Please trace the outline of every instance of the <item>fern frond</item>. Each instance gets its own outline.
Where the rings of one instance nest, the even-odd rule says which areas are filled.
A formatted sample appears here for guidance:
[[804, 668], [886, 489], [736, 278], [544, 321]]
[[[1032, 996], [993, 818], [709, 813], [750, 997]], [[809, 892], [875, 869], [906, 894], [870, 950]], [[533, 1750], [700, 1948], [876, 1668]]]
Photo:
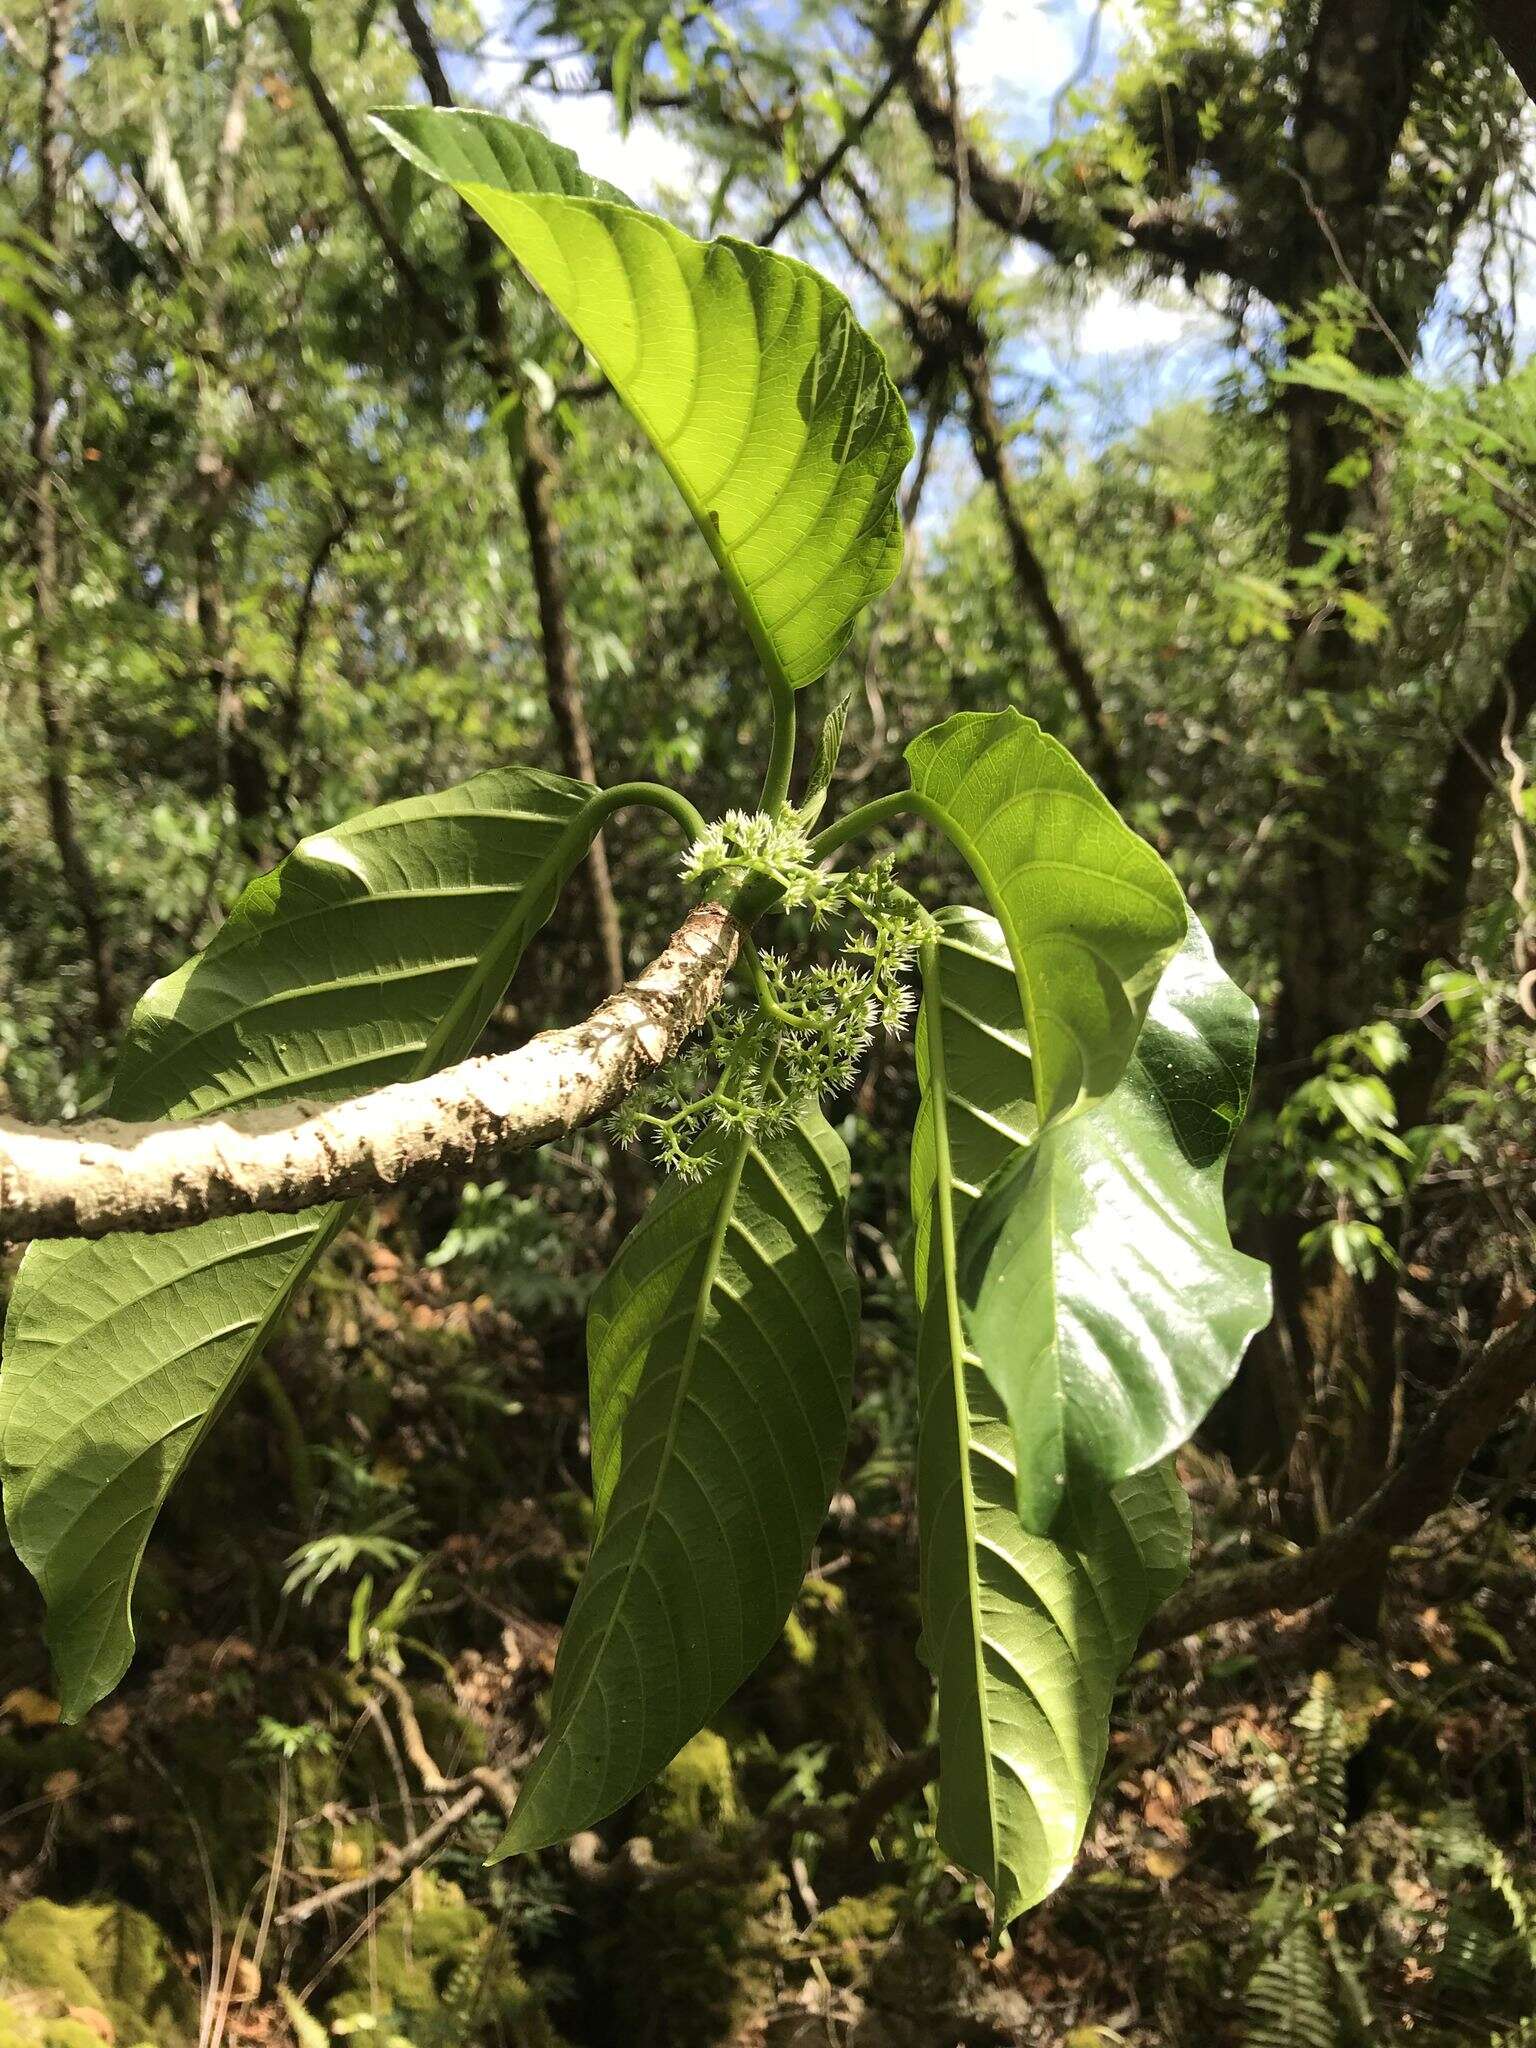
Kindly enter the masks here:
[[1346, 1733], [1331, 1672], [1321, 1671], [1314, 1675], [1306, 1702], [1296, 1715], [1295, 1726], [1302, 1737], [1295, 1775], [1296, 1788], [1305, 1797], [1307, 1826], [1320, 1856], [1336, 1858], [1341, 1852], [1347, 1816], [1346, 1768], [1348, 1753]]
[[1312, 1919], [1298, 1917], [1256, 1969], [1246, 1990], [1247, 2024], [1242, 2048], [1339, 2048], [1332, 1979]]
[[1508, 1940], [1492, 1928], [1469, 1907], [1453, 1903], [1447, 1915], [1445, 1936], [1435, 1963], [1433, 1985], [1436, 2003], [1474, 2011], [1486, 2008], [1495, 1991], [1502, 1961], [1508, 1949]]

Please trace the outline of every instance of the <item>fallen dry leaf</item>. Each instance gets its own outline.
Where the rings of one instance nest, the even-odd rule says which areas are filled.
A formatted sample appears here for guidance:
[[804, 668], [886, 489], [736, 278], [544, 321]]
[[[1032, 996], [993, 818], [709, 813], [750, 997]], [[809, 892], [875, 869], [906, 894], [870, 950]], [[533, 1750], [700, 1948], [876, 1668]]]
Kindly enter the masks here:
[[89, 1730], [96, 1740], [108, 1747], [117, 1747], [129, 1731], [131, 1717], [128, 1707], [122, 1701], [114, 1701], [98, 1710], [90, 1719]]
[[60, 1721], [61, 1709], [58, 1701], [31, 1687], [21, 1687], [13, 1690], [0, 1701], [0, 1716], [7, 1716], [17, 1721], [24, 1727], [43, 1727], [56, 1725]]

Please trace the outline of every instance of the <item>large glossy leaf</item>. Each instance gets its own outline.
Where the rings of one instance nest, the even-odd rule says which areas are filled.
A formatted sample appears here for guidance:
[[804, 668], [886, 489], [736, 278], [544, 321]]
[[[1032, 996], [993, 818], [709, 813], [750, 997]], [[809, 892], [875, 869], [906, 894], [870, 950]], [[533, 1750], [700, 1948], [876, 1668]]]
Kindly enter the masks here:
[[[251, 884], [207, 950], [147, 992], [132, 1018], [111, 1099], [112, 1113], [130, 1118], [179, 1117], [294, 1098], [325, 1100], [427, 1072], [466, 1053], [587, 842], [588, 789], [555, 776], [519, 769], [490, 773], [449, 792], [393, 804], [302, 843], [275, 871]], [[166, 1493], [343, 1217], [340, 1205], [299, 1214], [222, 1219], [172, 1234], [35, 1245], [25, 1257], [10, 1307], [0, 1388], [0, 1453], [7, 1525], [17, 1552], [43, 1589], [64, 1710], [78, 1716], [117, 1681], [132, 1655], [131, 1593], [144, 1546]]]
[[594, 1480], [602, 1518], [592, 1557], [562, 1638], [552, 1694], [550, 1735], [525, 1782], [499, 1854], [537, 1848], [593, 1824], [639, 1790], [718, 1709], [772, 1646], [796, 1595], [844, 1453], [858, 1306], [846, 1251], [848, 1160], [843, 1144], [814, 1106], [786, 1134], [758, 1144], [736, 1137], [697, 1185], [669, 1184], [621, 1251], [593, 1304], [589, 1336]]
[[1175, 1471], [1166, 1464], [1077, 1502], [1050, 1538], [1029, 1535], [1014, 1513], [1011, 1438], [997, 1398], [971, 1356], [951, 1350], [949, 1319], [937, 1312], [925, 1317], [920, 1359], [923, 1396], [918, 1473], [924, 1645], [937, 1685], [941, 1768], [937, 1835], [946, 1853], [989, 1885], [998, 1928], [1048, 1895], [1067, 1878], [1082, 1841], [1102, 1772], [1115, 1689], [1147, 1620], [1185, 1577], [1189, 1555], [1189, 1510]]
[[[959, 1280], [960, 1246], [976, 1217], [978, 1198], [1034, 1147], [1077, 1133], [1082, 1203], [1104, 1196], [1113, 1223], [1118, 1182], [1141, 1186], [1155, 1208], [1173, 1193], [1193, 1239], [1203, 1239], [1207, 1273], [1223, 1272], [1257, 1319], [1264, 1309], [1262, 1276], [1229, 1250], [1220, 1207], [1221, 1163], [1246, 1094], [1253, 1054], [1253, 1010], [1218, 969], [1197, 924], [1158, 991], [1134, 1059], [1120, 1087], [1099, 1108], [1039, 1136], [1027, 1034], [1009, 952], [996, 921], [972, 910], [944, 912], [942, 941], [927, 954], [917, 1047], [922, 1099], [912, 1150], [912, 1202], [918, 1237], [917, 1286], [922, 1305], [919, 1497], [925, 1646], [938, 1681], [941, 1753], [940, 1838], [949, 1853], [982, 1876], [993, 1891], [999, 1925], [1042, 1898], [1064, 1878], [1081, 1841], [1103, 1760], [1114, 1687], [1143, 1626], [1188, 1568], [1188, 1512], [1168, 1462], [1108, 1485], [1085, 1477], [1056, 1502], [1049, 1535], [1031, 1532], [1020, 1519], [1011, 1418], [971, 1344]], [[1107, 1233], [1092, 1274], [1076, 1269], [1093, 1301], [1142, 1284], [1140, 1263], [1120, 1264], [1121, 1241]], [[1209, 1353], [1218, 1340], [1191, 1322], [1187, 1333]], [[1157, 1164], [1158, 1184], [1144, 1183], [1149, 1155]]]
[[1014, 966], [1033, 1055], [1033, 1083], [1041, 1121], [1073, 1113], [1108, 1095], [1125, 1069], [1159, 974], [1185, 937], [1186, 913], [1176, 881], [1155, 852], [1124, 823], [1070, 754], [1032, 721], [1011, 710], [993, 714], [960, 713], [911, 742], [905, 752], [914, 791], [965, 854], [999, 922]]
[[575, 158], [531, 129], [484, 113], [411, 107], [386, 110], [374, 118], [392, 143], [430, 175], [449, 184], [483, 217], [586, 347], [663, 458], [724, 572], [762, 660], [798, 689], [822, 674], [846, 643], [859, 610], [891, 583], [902, 553], [896, 489], [913, 447], [906, 414], [880, 354], [841, 294], [806, 265], [728, 237], [702, 244], [583, 174]]
[[1083, 1115], [1048, 1126], [990, 1177], [959, 1232], [959, 1280], [968, 1339], [1004, 1405], [1013, 1430], [1020, 1518], [1038, 1534], [1049, 1530], [1065, 1490], [1099, 1490], [1152, 1465], [1188, 1439], [1231, 1380], [1249, 1340], [1269, 1317], [1267, 1273], [1230, 1246], [1222, 1189], [1226, 1158], [1251, 1082], [1256, 1036], [1255, 1007], [1220, 970], [1203, 930], [1192, 920], [1185, 944], [1163, 975], [1124, 1078], [1111, 1096]]

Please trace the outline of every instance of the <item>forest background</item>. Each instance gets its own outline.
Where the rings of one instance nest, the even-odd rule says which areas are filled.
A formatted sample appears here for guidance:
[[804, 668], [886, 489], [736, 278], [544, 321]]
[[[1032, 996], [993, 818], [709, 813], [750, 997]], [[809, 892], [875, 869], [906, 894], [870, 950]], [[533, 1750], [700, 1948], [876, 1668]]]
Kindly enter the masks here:
[[[738, 802], [767, 717], [749, 646], [671, 484], [575, 349], [366, 121], [369, 106], [430, 96], [515, 110], [696, 233], [730, 232], [807, 256], [843, 284], [883, 345], [915, 418], [905, 570], [821, 689], [852, 698], [838, 792], [880, 794], [909, 736], [953, 710], [1015, 704], [1062, 738], [1163, 855], [1264, 1020], [1258, 1086], [1228, 1185], [1239, 1241], [1273, 1266], [1277, 1313], [1183, 1470], [1197, 1505], [1197, 1574], [1152, 1631], [1121, 1699], [1099, 1818], [1070, 1884], [990, 1956], [983, 1910], [933, 1847], [928, 1685], [917, 1655], [912, 1481], [915, 1403], [904, 1141], [915, 1087], [908, 1046], [885, 1042], [833, 1116], [858, 1133], [854, 1249], [866, 1303], [852, 1456], [784, 1639], [725, 1716], [599, 1838], [487, 1871], [506, 1787], [536, 1736], [556, 1639], [590, 1537], [580, 1316], [654, 1170], [589, 1132], [492, 1182], [389, 1200], [344, 1239], [160, 1522], [140, 1589], [141, 1652], [123, 1692], [78, 1728], [59, 1727], [31, 1583], [0, 1559], [0, 2043], [630, 2043], [1492, 2043], [1535, 2039], [1533, 1226], [1536, 958], [1527, 723], [1536, 707], [1533, 112], [1509, 64], [1536, 69], [1520, 9], [1455, 0], [1139, 0], [1121, 5], [632, 7], [27, 0], [0, 27], [0, 1110], [49, 1122], [95, 1106], [132, 1001], [209, 934], [251, 870], [349, 813], [517, 759], [587, 777], [683, 780], [707, 816]], [[584, 1013], [665, 939], [676, 836], [636, 813], [611, 826], [492, 1024], [495, 1047]], [[903, 845], [934, 903], [968, 893], [940, 846]]]

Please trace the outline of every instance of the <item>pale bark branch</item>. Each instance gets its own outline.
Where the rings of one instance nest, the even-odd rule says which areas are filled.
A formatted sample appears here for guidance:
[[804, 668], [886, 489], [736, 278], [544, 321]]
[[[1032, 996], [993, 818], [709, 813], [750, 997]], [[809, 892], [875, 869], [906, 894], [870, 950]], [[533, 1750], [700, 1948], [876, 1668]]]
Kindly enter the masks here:
[[394, 1084], [336, 1104], [296, 1101], [234, 1116], [140, 1123], [103, 1119], [66, 1127], [39, 1127], [0, 1117], [0, 1241], [176, 1229], [221, 1215], [258, 1212], [294, 1213], [320, 1204], [482, 1168], [500, 1157], [536, 1146], [592, 1122], [673, 1055], [718, 1000], [740, 933], [723, 906], [696, 907], [657, 959], [580, 1024], [547, 1032], [507, 1055], [471, 1059], [422, 1080]]

